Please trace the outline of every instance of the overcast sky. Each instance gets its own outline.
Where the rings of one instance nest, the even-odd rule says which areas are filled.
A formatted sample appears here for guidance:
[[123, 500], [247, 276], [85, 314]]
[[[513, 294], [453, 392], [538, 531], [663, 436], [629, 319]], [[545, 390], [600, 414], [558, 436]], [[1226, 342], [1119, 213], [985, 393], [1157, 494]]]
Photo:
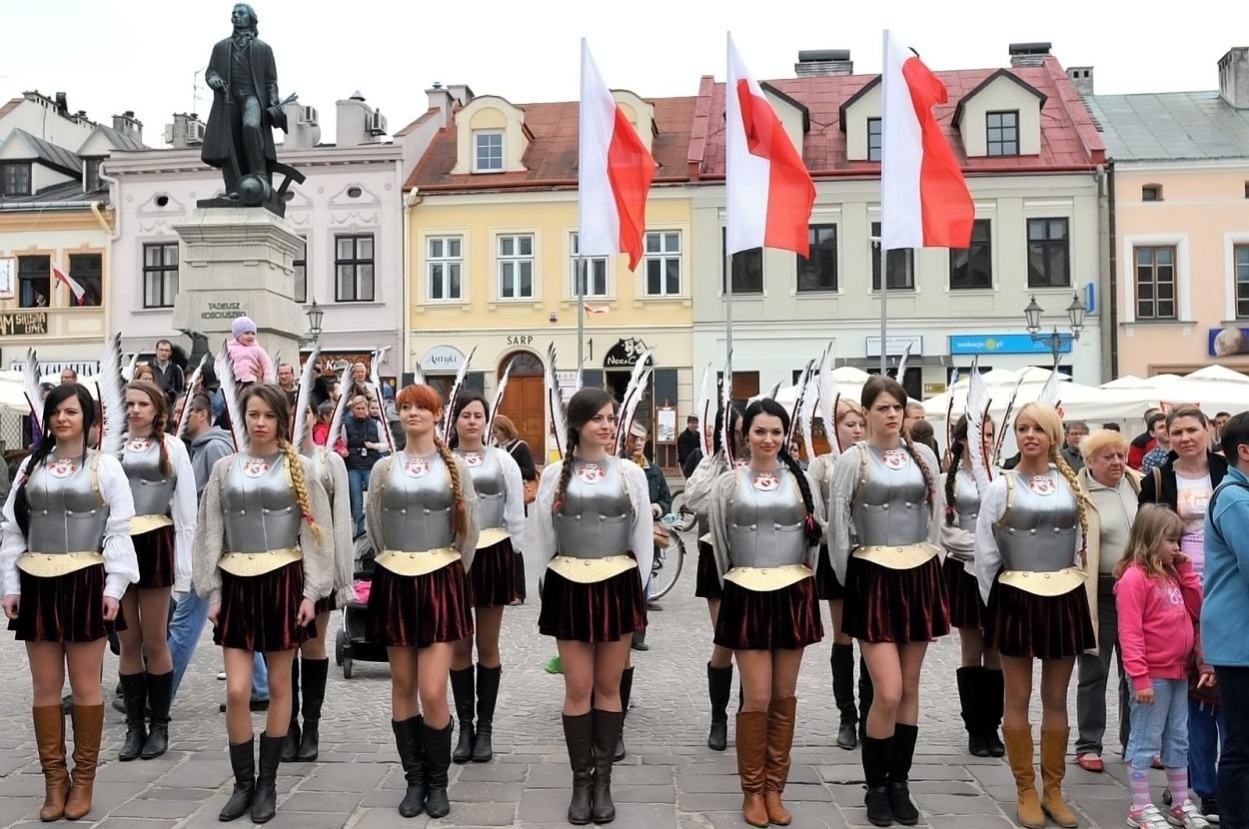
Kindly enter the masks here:
[[[724, 33], [730, 29], [753, 75], [759, 79], [792, 77], [798, 49], [850, 48], [857, 74], [879, 71], [882, 28], [890, 27], [935, 70], [1008, 66], [1007, 44], [1018, 41], [1049, 40], [1063, 65], [1094, 65], [1098, 93], [1216, 89], [1216, 61], [1232, 46], [1249, 44], [1249, 14], [1241, 4], [1203, 0], [1162, 4], [1052, 0], [1041, 3], [894, 0], [854, 3], [843, 0], [634, 0], [630, 2], [459, 0], [452, 2], [258, 0], [261, 37], [275, 48], [282, 94], [296, 93], [321, 113], [324, 140], [333, 141], [333, 102], [359, 89], [396, 130], [427, 109], [424, 91], [432, 82], [467, 83], [478, 94], [499, 94], [516, 103], [576, 99], [579, 37], [586, 36], [608, 85], [651, 97], [694, 95], [702, 74], [724, 75]], [[6, 34], [0, 56], [0, 101], [30, 89], [67, 92], [70, 107], [108, 124], [110, 115], [131, 108], [145, 124], [145, 142], [156, 147], [172, 112], [194, 110], [206, 117], [210, 100], [201, 75], [214, 42], [230, 33], [230, 0], [0, 0], [0, 30]]]

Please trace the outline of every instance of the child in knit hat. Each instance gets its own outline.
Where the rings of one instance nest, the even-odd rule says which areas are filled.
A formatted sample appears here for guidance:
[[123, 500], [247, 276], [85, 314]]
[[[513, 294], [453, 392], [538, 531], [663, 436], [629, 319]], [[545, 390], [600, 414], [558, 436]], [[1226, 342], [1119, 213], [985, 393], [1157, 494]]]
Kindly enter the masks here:
[[232, 331], [233, 339], [227, 342], [227, 351], [231, 361], [236, 381], [240, 385], [261, 382], [273, 382], [275, 378], [275, 367], [269, 355], [257, 342], [257, 325], [247, 316], [240, 316], [232, 321]]

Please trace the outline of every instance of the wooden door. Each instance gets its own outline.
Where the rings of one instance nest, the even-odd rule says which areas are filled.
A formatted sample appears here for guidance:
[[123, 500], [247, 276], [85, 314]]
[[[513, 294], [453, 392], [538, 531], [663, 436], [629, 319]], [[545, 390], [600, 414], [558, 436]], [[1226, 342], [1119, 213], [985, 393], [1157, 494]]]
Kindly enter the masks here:
[[[537, 357], [527, 352], [516, 352], [519, 357], [510, 376], [504, 399], [500, 406], [500, 413], [505, 415], [513, 421], [521, 438], [528, 444], [536, 464], [540, 467], [546, 463], [546, 415], [545, 386], [542, 363]], [[509, 355], [500, 360], [500, 372], [505, 368], [513, 355]]]

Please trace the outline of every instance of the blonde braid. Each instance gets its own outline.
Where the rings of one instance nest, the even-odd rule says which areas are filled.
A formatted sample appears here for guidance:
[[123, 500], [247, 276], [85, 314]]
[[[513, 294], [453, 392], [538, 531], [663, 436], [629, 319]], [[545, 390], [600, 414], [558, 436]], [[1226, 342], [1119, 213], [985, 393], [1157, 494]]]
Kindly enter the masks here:
[[1076, 502], [1082, 542], [1080, 553], [1082, 564], [1087, 563], [1087, 542], [1088, 526], [1086, 510], [1088, 500], [1079, 484], [1075, 473], [1058, 451], [1056, 444], [1051, 443], [1049, 455], [1050, 462], [1054, 463], [1057, 469], [1068, 485]]
[[927, 505], [931, 507], [933, 503], [935, 484], [932, 473], [918, 455], [912, 442], [909, 436], [903, 432], [902, 437], [902, 442], [916, 465], [920, 470], [923, 478], [925, 489], [925, 500]]
[[323, 530], [316, 522], [313, 515], [310, 495], [306, 483], [300, 457], [296, 452], [292, 443], [287, 440], [282, 440], [279, 445], [285, 457], [297, 504], [304, 519], [309, 525], [314, 537], [319, 541], [323, 539]]
[[463, 496], [463, 492], [459, 469], [451, 452], [442, 439], [435, 434], [434, 439], [435, 446], [447, 470], [451, 482], [454, 506], [453, 521], [453, 529], [457, 537], [463, 538], [468, 532], [468, 518]]

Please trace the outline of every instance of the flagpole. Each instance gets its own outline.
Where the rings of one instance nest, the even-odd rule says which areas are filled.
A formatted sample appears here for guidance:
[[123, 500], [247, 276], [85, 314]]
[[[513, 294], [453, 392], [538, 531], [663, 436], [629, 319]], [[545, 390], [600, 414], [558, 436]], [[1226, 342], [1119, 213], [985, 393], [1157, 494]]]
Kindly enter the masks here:
[[583, 365], [585, 310], [584, 295], [587, 272], [587, 264], [586, 257], [579, 254], [577, 258], [575, 283], [577, 298], [577, 362], [579, 372]]
[[883, 215], [882, 217], [882, 236], [879, 241], [880, 249], [880, 353], [880, 373], [882, 377], [887, 375], [887, 289], [887, 252], [883, 243]]
[[[726, 320], [726, 360], [730, 359], [733, 351], [733, 322], [732, 309], [733, 305], [732, 266], [732, 254], [726, 251], [725, 258], [725, 298], [726, 306], [725, 310]], [[727, 382], [731, 383], [733, 378], [727, 378]]]

